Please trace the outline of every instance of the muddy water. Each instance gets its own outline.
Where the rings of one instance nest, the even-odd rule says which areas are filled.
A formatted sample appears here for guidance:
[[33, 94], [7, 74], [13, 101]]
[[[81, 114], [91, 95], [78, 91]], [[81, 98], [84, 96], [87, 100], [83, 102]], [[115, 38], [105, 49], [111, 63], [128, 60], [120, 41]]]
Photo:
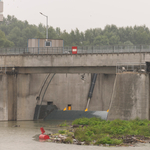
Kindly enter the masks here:
[[[39, 121], [40, 122], [28, 121], [19, 121], [15, 122], [0, 122], [0, 150], [126, 150], [124, 149], [131, 150], [150, 150], [150, 146], [149, 144], [143, 145], [137, 145], [137, 147], [110, 147], [90, 146], [83, 146], [64, 144], [59, 144], [46, 142], [42, 142], [36, 141], [34, 137], [36, 137], [39, 133], [40, 135], [40, 127], [44, 127], [46, 133], [55, 133], [59, 131], [57, 130], [63, 129], [58, 127], [59, 124], [63, 122], [59, 121], [49, 121], [45, 122]], [[19, 127], [13, 127], [16, 125], [21, 126]]]

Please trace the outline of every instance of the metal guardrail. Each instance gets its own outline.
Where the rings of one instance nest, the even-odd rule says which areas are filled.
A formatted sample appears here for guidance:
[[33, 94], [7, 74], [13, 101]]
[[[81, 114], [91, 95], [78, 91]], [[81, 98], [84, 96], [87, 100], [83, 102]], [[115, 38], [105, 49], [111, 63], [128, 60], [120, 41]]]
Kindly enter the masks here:
[[131, 72], [146, 72], [146, 67], [147, 69], [146, 63], [142, 63], [130, 62], [120, 62], [122, 63], [117, 63], [116, 66], [116, 73]]
[[[141, 53], [150, 52], [150, 45], [140, 45], [136, 46], [78, 46], [77, 54], [92, 54], [115, 53]], [[29, 47], [31, 48], [0, 48], [0, 55], [11, 55], [28, 54], [72, 54], [72, 47], [31, 47], [33, 48]]]

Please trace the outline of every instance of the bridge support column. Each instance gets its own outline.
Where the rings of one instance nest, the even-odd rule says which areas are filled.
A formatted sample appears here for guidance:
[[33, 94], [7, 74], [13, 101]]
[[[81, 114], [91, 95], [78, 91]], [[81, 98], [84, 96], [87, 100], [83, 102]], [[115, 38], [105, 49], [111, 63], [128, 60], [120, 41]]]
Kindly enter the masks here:
[[7, 75], [5, 74], [0, 74], [0, 121], [4, 121], [8, 120], [8, 97], [7, 99], [8, 95], [7, 92], [8, 94], [7, 85]]
[[8, 120], [12, 120], [13, 121], [17, 120], [17, 75], [7, 75], [7, 82], [8, 98]]
[[11, 121], [17, 120], [17, 77], [16, 75], [8, 74], [3, 74], [3, 72], [0, 76], [0, 120], [4, 121], [5, 120], [13, 120]]

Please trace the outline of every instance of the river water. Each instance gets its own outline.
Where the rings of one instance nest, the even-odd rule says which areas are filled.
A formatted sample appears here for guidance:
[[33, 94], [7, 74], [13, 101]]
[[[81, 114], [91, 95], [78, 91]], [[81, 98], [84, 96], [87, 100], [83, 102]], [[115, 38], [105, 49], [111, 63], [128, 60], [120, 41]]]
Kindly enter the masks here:
[[[36, 121], [20, 121], [14, 122], [16, 121], [12, 121], [6, 122], [8, 121], [4, 122], [0, 122], [0, 150], [126, 150], [124, 149], [131, 150], [150, 150], [150, 144], [141, 145], [137, 145], [137, 147], [111, 147], [91, 146], [84, 146], [68, 144], [61, 144], [46, 142], [40, 142], [33, 137], [35, 137], [39, 134], [41, 133], [40, 128], [41, 127], [43, 127], [45, 129], [46, 133], [54, 133], [58, 132], [58, 130], [63, 129], [57, 126], [61, 123], [63, 122], [61, 121]], [[16, 125], [21, 126], [19, 127], [13, 127]], [[69, 122], [70, 124], [72, 123], [70, 122]]]

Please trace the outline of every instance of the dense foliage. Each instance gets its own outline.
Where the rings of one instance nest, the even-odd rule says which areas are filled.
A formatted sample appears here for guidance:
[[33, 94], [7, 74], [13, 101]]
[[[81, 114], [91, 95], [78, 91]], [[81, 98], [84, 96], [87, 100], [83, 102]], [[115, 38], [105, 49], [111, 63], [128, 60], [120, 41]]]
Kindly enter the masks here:
[[[144, 45], [145, 44], [150, 45], [150, 29], [144, 25], [145, 26], [124, 27], [119, 27], [119, 28], [115, 25], [106, 25], [104, 29], [98, 28], [92, 29], [88, 29], [84, 32], [80, 31], [77, 29], [73, 30], [69, 33], [65, 30], [63, 31], [59, 28], [54, 29], [54, 28], [50, 26], [48, 30], [49, 34], [49, 38], [56, 39], [64, 39], [65, 46], [70, 46], [74, 45], [81, 46], [94, 45], [92, 46], [109, 45], [120, 45], [124, 44], [129, 45], [136, 45], [140, 44]], [[1, 47], [10, 47], [14, 46], [19, 47], [26, 47], [27, 45], [27, 40], [30, 38], [45, 38], [46, 30], [45, 26], [43, 24], [39, 24], [38, 26], [34, 25], [30, 25], [27, 21], [21, 21], [14, 17], [15, 16], [9, 16], [8, 14], [7, 18], [4, 18], [4, 21], [0, 23], [0, 43]]]
[[79, 127], [81, 128], [76, 129], [74, 134], [77, 140], [78, 139], [80, 141], [92, 142], [94, 140], [96, 141], [95, 144], [119, 144], [123, 142], [122, 140], [119, 140], [115, 138], [114, 137], [130, 135], [138, 135], [148, 137], [150, 137], [150, 121], [148, 120], [139, 120], [139, 119], [127, 121], [123, 120], [119, 120], [109, 121], [103, 120], [96, 118], [90, 118], [92, 119], [84, 118], [79, 118], [81, 119], [76, 119], [72, 124], [80, 125], [84, 125], [84, 127]]

